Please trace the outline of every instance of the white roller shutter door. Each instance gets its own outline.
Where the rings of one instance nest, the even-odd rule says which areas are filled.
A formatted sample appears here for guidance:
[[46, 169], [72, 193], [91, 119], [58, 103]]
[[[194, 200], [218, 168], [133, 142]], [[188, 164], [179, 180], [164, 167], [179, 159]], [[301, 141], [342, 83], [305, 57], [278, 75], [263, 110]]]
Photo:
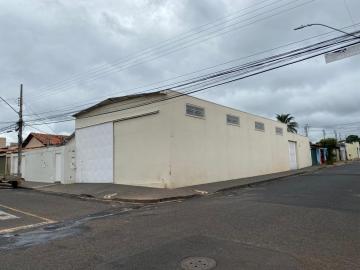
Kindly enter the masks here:
[[84, 128], [78, 129], [76, 131], [76, 183], [113, 183], [113, 122], [107, 123]]

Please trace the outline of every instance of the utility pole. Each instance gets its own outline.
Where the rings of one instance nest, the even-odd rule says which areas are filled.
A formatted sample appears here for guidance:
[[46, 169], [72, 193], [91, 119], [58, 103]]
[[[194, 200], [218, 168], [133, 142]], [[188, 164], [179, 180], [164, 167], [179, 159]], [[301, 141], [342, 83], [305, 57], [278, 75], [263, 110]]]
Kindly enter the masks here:
[[334, 130], [334, 134], [336, 139], [337, 142], [338, 140], [338, 135], [336, 130]]
[[20, 88], [19, 106], [19, 110], [18, 133], [18, 157], [17, 176], [20, 177], [21, 177], [21, 173], [22, 155], [22, 147], [23, 139], [22, 135], [23, 131], [23, 86], [21, 83]]
[[304, 128], [306, 137], [310, 136], [309, 135], [309, 128], [310, 128], [309, 124], [305, 124]]
[[326, 132], [324, 128], [323, 130], [323, 138], [325, 141], [326, 137]]

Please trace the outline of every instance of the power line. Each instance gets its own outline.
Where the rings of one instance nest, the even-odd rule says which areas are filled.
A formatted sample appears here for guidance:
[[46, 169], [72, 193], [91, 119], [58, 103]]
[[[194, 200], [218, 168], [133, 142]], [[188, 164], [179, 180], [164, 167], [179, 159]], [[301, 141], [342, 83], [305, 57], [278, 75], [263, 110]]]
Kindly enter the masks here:
[[[31, 108], [31, 107], [27, 102], [25, 108], [30, 111], [33, 112], [35, 116], [40, 117], [42, 117], [40, 115], [35, 113], [34, 112]], [[51, 127], [50, 125], [46, 125], [49, 129], [51, 131], [54, 133], [56, 133]]]
[[[219, 85], [218, 83], [217, 85], [210, 86], [213, 87]], [[325, 52], [318, 54], [320, 55], [324, 53]], [[339, 49], [338, 47], [337, 49]], [[311, 56], [310, 58], [312, 58]], [[308, 57], [307, 59], [309, 59]], [[227, 81], [226, 83], [228, 83]], [[221, 84], [223, 84], [222, 82]], [[347, 46], [348, 46], [348, 45], [347, 44]], [[111, 112], [110, 111], [110, 113], [111, 113]]]
[[[219, 25], [225, 24], [235, 19], [225, 20], [228, 16], [222, 18], [223, 22], [217, 23], [210, 23], [199, 27], [198, 29], [203, 29], [193, 33], [197, 28], [186, 33], [182, 35], [181, 34], [177, 37], [170, 39], [164, 41], [154, 47], [148, 48], [128, 56], [125, 58], [116, 60], [109, 64], [104, 64], [97, 66], [85, 73], [86, 74], [90, 74], [90, 75], [94, 72], [100, 71], [104, 69], [104, 68], [108, 70], [109, 66], [114, 67], [139, 57], [147, 54], [154, 53], [154, 51], [165, 47], [172, 46], [180, 41], [187, 39], [189, 37], [195, 36], [205, 31], [204, 30], [203, 27], [209, 25], [213, 25], [210, 27], [204, 29], [207, 30], [211, 29]], [[282, 1], [284, 0], [279, 0], [264, 6], [241, 15], [234, 18], [237, 19], [243, 17], [261, 9], [262, 9]], [[53, 87], [59, 84], [63, 84], [65, 82], [73, 82], [74, 76], [71, 77], [73, 78], [63, 81], [59, 81], [49, 86]], [[245, 11], [259, 4], [256, 4], [239, 11]], [[83, 75], [84, 73], [79, 73], [75, 75], [76, 80], [79, 78], [79, 75]], [[260, 4], [269, 1], [263, 1], [259, 3]], [[39, 90], [45, 90], [44, 88]], [[235, 12], [238, 13], [240, 12]]]
[[[139, 87], [130, 89], [123, 91], [117, 91], [111, 93], [118, 94], [129, 92], [133, 90], [140, 89], [146, 86], [150, 86], [155, 85], [162, 82], [165, 82], [197, 73], [227, 64], [259, 55], [276, 50], [309, 40], [332, 33], [334, 31], [330, 31], [323, 34], [312, 36], [308, 38], [293, 42], [282, 45], [274, 48], [259, 52], [243, 57], [235, 59], [219, 64], [192, 72], [180, 75], [166, 80], [153, 83], [149, 84]], [[61, 107], [58, 108], [60, 109], [43, 112], [36, 114], [27, 114], [26, 116], [38, 115], [45, 114], [58, 111], [64, 111], [66, 107], [70, 109], [65, 110], [67, 111], [74, 112], [74, 108], [78, 107], [78, 108], [86, 106], [93, 104], [98, 101], [100, 97], [95, 100], [85, 103], [81, 103], [82, 104], [77, 106], [71, 105]], [[155, 88], [152, 88], [146, 91], [141, 92], [139, 93], [143, 93], [155, 91], [162, 88], [163, 89], [167, 87], [170, 88], [178, 83], [176, 81], [175, 83], [164, 85], [159, 86]], [[341, 28], [344, 29], [349, 28], [355, 25], [352, 25]], [[103, 97], [103, 98], [110, 96], [110, 93]], [[182, 82], [185, 82], [193, 79], [190, 79]], [[356, 24], [360, 26], [360, 23]]]
[[[151, 57], [145, 60], [143, 60], [130, 62], [129, 64], [124, 64], [121, 66], [114, 65], [104, 71], [94, 73], [91, 77], [87, 79], [87, 82], [95, 80], [99, 78], [103, 75], [111, 71], [121, 71], [125, 69], [139, 65], [146, 62], [155, 60], [159, 58], [170, 54], [198, 43], [200, 42], [190, 43], [186, 41], [188, 44], [183, 44], [178, 48], [169, 48], [162, 52], [158, 55], [153, 56], [153, 53], [145, 57]], [[270, 15], [250, 22], [249, 24], [241, 25], [231, 30], [223, 32], [223, 30], [230, 27], [234, 26], [235, 24], [230, 25], [226, 26], [221, 31], [217, 30], [209, 34], [213, 34], [214, 35], [206, 37], [201, 42], [208, 40], [217, 36], [225, 34], [235, 30], [241, 28], [251, 25], [255, 23], [278, 15], [300, 7], [315, 1], [317, 0], [311, 0], [282, 10], [278, 12], [273, 13]], [[49, 96], [51, 92], [52, 94], [59, 93], [60, 90], [65, 89], [66, 91], [71, 89], [67, 89], [67, 84], [62, 86], [56, 87], [46, 92], [39, 96], [37, 96], [37, 100]], [[294, 3], [300, 0], [295, 0], [290, 3], [285, 4], [269, 10], [247, 19], [242, 21], [250, 20], [281, 8], [285, 6]], [[193, 41], [200, 38], [198, 37], [190, 41]], [[239, 22], [235, 23], [239, 25]], [[187, 45], [182, 47], [182, 45]], [[63, 93], [63, 91], [60, 92]]]
[[[175, 85], [176, 87], [176, 82], [174, 85], [174, 83], [172, 84], [163, 86], [159, 87], [157, 87], [157, 89], [160, 89], [161, 87], [165, 88], [163, 87], [167, 87], [172, 88], [170, 87]], [[190, 81], [194, 79], [192, 78], [184, 81], [182, 82], [185, 82]], [[144, 92], [154, 91], [156, 88], [154, 89], [151, 89], [147, 91]], [[269, 50], [266, 51], [268, 51], [275, 50], [273, 49]], [[256, 54], [252, 54], [255, 55], [260, 54], [258, 53]], [[280, 48], [278, 47], [274, 49]], [[247, 58], [249, 57], [245, 57], [243, 58]], [[261, 51], [260, 55], [262, 53]], [[282, 47], [284, 46], [279, 46]], [[204, 75], [207, 76], [209, 75]], [[231, 62], [230, 60], [229, 62]], [[86, 105], [85, 103], [84, 105]]]
[[0, 96], [0, 99], [4, 102], [17, 114], [19, 113], [9, 102]]
[[[126, 110], [155, 103], [198, 92], [211, 88], [233, 82], [239, 80], [257, 75], [273, 70], [307, 60], [324, 54], [330, 52], [344, 48], [355, 44], [359, 44], [360, 42], [353, 42], [337, 48], [329, 49], [331, 47], [345, 42], [345, 43], [353, 40], [353, 38], [339, 37], [323, 42], [318, 43], [313, 45], [302, 48], [286, 53], [280, 54], [281, 57], [273, 56], [270, 65], [269, 62], [269, 58], [267, 58], [265, 62], [261, 64], [261, 60], [255, 62], [254, 69], [247, 70], [251, 65], [247, 64], [245, 71], [241, 74], [233, 77], [228, 78], [226, 77], [224, 81], [216, 82], [209, 85], [204, 85], [199, 88], [194, 90], [181, 92], [174, 96], [167, 97], [166, 99], [162, 99], [153, 101], [143, 104], [139, 104], [135, 106], [123, 109], [110, 111], [82, 118], [94, 117], [100, 115]], [[227, 72], [235, 72], [239, 70], [242, 71], [243, 67], [238, 67], [233, 70], [227, 70]], [[219, 76], [223, 76], [228, 74], [225, 72], [219, 72]], [[70, 121], [72, 119], [62, 119], [61, 122]], [[284, 64], [280, 64], [287, 60], [291, 61]], [[43, 124], [46, 122], [36, 123], [37, 124]], [[309, 56], [305, 55], [311, 53], [313, 54]], [[257, 68], [264, 70], [257, 71]], [[264, 66], [268, 68], [263, 69]], [[321, 46], [315, 46], [320, 44]], [[271, 66], [275, 64], [275, 67]], [[56, 121], [50, 122], [55, 123]], [[326, 51], [322, 50], [326, 49]]]
[[[226, 21], [226, 19], [244, 11], [248, 10], [259, 5], [269, 2], [269, 0], [265, 0], [250, 6], [231, 13], [226, 16], [217, 19], [212, 22], [204, 24], [189, 30], [181, 34], [177, 35], [177, 37], [171, 38], [163, 41], [157, 45], [140, 51], [131, 55], [130, 55], [125, 58], [118, 59], [113, 62], [109, 64], [102, 64], [98, 66], [94, 66], [94, 68], [85, 73], [83, 72], [77, 73], [67, 80], [60, 80], [46, 87], [52, 87], [65, 82], [73, 80], [74, 76], [76, 77], [104, 68], [108, 67], [108, 65], [114, 66], [126, 60], [127, 61], [139, 56], [145, 53], [155, 51], [153, 50], [162, 48], [168, 44], [172, 44], [178, 41], [180, 41], [190, 36], [196, 35], [212, 28], [219, 25], [225, 24], [236, 19], [240, 18], [253, 12], [270, 6], [284, 0], [279, 0], [246, 13], [231, 19]], [[205, 27], [210, 26], [211, 27]]]

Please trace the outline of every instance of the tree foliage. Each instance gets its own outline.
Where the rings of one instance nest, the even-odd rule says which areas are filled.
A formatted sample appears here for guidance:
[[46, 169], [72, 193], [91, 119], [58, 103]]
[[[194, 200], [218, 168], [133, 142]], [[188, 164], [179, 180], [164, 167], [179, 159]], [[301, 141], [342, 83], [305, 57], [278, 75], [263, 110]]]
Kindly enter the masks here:
[[295, 120], [294, 122], [295, 118], [289, 114], [277, 114], [276, 117], [278, 121], [287, 125], [287, 131], [293, 133], [297, 133], [298, 124]]
[[349, 135], [346, 139], [346, 143], [360, 142], [360, 137], [357, 135]]
[[337, 145], [337, 140], [334, 138], [328, 138], [320, 140], [319, 144], [323, 147], [330, 147], [335, 148]]
[[334, 138], [327, 138], [325, 139], [321, 139], [319, 143], [322, 147], [327, 148], [327, 163], [332, 164], [334, 163], [336, 155], [335, 150], [337, 146], [338, 143], [336, 139]]

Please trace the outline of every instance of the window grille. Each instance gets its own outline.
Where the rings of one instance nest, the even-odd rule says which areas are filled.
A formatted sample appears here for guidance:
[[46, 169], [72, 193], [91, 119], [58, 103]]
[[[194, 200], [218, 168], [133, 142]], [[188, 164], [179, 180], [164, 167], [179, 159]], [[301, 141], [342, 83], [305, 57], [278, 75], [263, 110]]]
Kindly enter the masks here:
[[255, 129], [261, 131], [265, 131], [265, 127], [264, 123], [260, 122], [255, 122]]
[[205, 109], [201, 107], [189, 104], [186, 104], [186, 114], [191, 116], [200, 117], [202, 118], [205, 117]]
[[226, 117], [227, 124], [234, 125], [240, 125], [240, 120], [238, 116], [231, 115], [227, 114]]

